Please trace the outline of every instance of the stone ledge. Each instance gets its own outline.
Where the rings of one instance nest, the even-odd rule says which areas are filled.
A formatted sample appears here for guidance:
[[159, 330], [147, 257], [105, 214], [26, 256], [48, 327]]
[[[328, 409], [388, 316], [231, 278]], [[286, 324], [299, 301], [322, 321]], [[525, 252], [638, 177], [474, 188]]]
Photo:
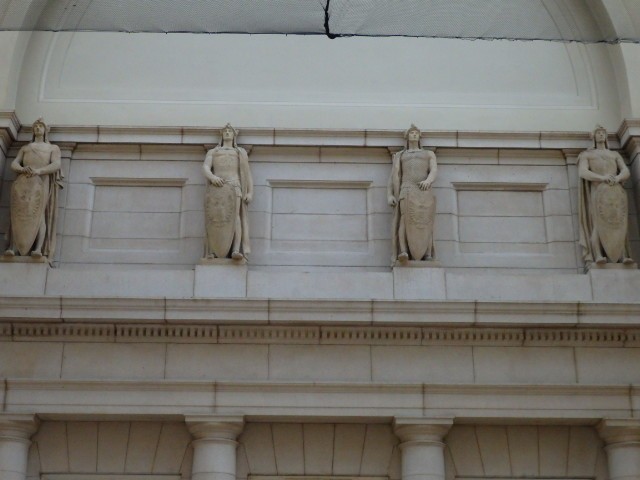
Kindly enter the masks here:
[[394, 416], [454, 417], [457, 422], [523, 422], [594, 425], [603, 418], [628, 418], [638, 416], [637, 405], [640, 394], [639, 388], [620, 385], [589, 386], [567, 385], [443, 385], [401, 384], [244, 382], [146, 381], [40, 380], [6, 379], [8, 395], [5, 410], [10, 413], [35, 413], [41, 418], [61, 419], [71, 415], [88, 419], [93, 417], [118, 416], [123, 419], [153, 416], [178, 416], [192, 414], [244, 415], [254, 420], [268, 420], [274, 416], [279, 418], [303, 416], [316, 417], [374, 417], [390, 419]]

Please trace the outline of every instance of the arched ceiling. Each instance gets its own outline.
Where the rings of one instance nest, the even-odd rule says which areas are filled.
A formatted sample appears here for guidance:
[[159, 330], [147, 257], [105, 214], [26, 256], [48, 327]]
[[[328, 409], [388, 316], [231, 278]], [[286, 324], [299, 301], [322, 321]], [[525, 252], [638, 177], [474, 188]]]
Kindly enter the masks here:
[[0, 30], [102, 31], [151, 32], [325, 34], [332, 36], [405, 36], [451, 38], [468, 38], [597, 42], [640, 41], [640, 3], [636, 0], [467, 0], [460, 2], [445, 0], [405, 0], [398, 2], [377, 0], [179, 0], [0, 0]]

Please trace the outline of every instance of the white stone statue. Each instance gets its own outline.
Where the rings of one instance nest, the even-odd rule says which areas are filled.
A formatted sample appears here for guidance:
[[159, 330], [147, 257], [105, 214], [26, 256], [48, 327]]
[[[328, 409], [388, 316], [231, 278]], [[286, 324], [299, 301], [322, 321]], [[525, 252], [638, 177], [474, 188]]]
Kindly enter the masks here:
[[10, 197], [10, 226], [8, 234], [9, 247], [4, 253], [5, 257], [30, 256], [36, 260], [45, 257], [51, 262], [55, 251], [56, 221], [58, 205], [57, 196], [62, 179], [61, 170], [61, 153], [59, 147], [48, 142], [47, 137], [49, 129], [44, 120], [40, 118], [33, 123], [33, 133], [32, 142], [21, 148], [10, 168], [18, 174], [12, 185]]
[[580, 180], [579, 197], [580, 243], [586, 267], [590, 267], [593, 263], [602, 266], [608, 263], [620, 263], [631, 266], [634, 262], [631, 258], [627, 236], [628, 226], [628, 202], [627, 195], [622, 185], [630, 176], [630, 172], [619, 154], [608, 149], [607, 132], [603, 127], [597, 127], [593, 134], [595, 147], [582, 152], [578, 158], [578, 167]]
[[239, 132], [228, 123], [221, 131], [221, 140], [219, 145], [207, 152], [203, 167], [203, 171], [208, 181], [205, 197], [205, 224], [206, 230], [205, 259], [224, 258], [231, 258], [238, 261], [245, 259], [250, 252], [247, 205], [253, 200], [253, 183], [246, 150], [237, 146], [236, 140]]
[[421, 148], [420, 142], [421, 132], [414, 124], [405, 132], [406, 148], [393, 155], [392, 162], [392, 170], [388, 185], [388, 204], [394, 208], [392, 231], [392, 263], [398, 261], [405, 264], [408, 260], [423, 261], [431, 261], [435, 258], [434, 241], [434, 225], [436, 210], [436, 199], [431, 187], [436, 178], [437, 172], [436, 155], [432, 152]]

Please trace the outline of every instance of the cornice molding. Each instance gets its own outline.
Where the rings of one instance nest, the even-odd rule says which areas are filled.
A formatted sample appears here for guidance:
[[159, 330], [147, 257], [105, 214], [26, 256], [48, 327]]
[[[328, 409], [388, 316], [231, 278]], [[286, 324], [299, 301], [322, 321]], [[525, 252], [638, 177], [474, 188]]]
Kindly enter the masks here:
[[461, 327], [410, 327], [394, 326], [382, 327], [360, 326], [317, 326], [191, 325], [115, 324], [97, 323], [4, 323], [0, 325], [0, 341], [86, 342], [155, 343], [264, 344], [347, 345], [432, 346], [587, 347], [599, 347], [620, 348], [640, 346], [640, 329], [582, 328], [519, 328]]
[[140, 381], [40, 379], [10, 379], [5, 382], [9, 395], [5, 406], [8, 412], [34, 412], [41, 418], [70, 419], [99, 417], [107, 414], [121, 418], [143, 416], [168, 417], [215, 414], [220, 415], [245, 416], [249, 421], [266, 421], [283, 416], [317, 418], [331, 417], [339, 421], [340, 417], [381, 418], [391, 421], [392, 417], [437, 418], [453, 418], [458, 423], [527, 423], [594, 425], [604, 418], [635, 418], [640, 390], [626, 385], [490, 385], [456, 384], [440, 385], [336, 382], [332, 383], [313, 382], [225, 381], [178, 381], [168, 380]]
[[[53, 125], [49, 137], [52, 142], [71, 142], [95, 144], [149, 144], [210, 146], [218, 143], [220, 127], [122, 126], [99, 126]], [[568, 131], [547, 132], [541, 131], [528, 132], [516, 131], [436, 131], [422, 130], [422, 147], [431, 149], [443, 147], [452, 148], [553, 149], [586, 149], [592, 146], [590, 132]], [[281, 129], [242, 127], [238, 140], [238, 144], [256, 146], [374, 147], [395, 149], [405, 147], [404, 130], [332, 129]], [[31, 126], [25, 125], [18, 128], [17, 141], [28, 142], [31, 137]], [[618, 137], [614, 134], [610, 134], [610, 143], [613, 149], [619, 147]]]
[[[375, 330], [382, 327], [415, 327], [432, 328], [453, 327], [532, 328], [539, 327], [558, 328], [577, 327], [577, 331], [600, 328], [611, 329], [627, 329], [640, 328], [640, 303], [477, 301], [350, 300], [315, 299], [285, 300], [240, 298], [236, 299], [140, 297], [68, 297], [64, 296], [0, 297], [0, 326], [7, 323], [49, 323], [101, 325], [106, 324], [185, 326], [219, 326], [224, 325], [245, 327], [267, 325], [271, 327], [322, 327], [329, 333], [328, 327], [362, 326], [371, 328], [368, 336], [381, 338], [387, 335], [386, 330]], [[278, 336], [275, 330], [267, 335], [258, 329], [240, 334], [231, 329], [223, 332], [224, 338], [248, 336], [254, 339], [263, 335]], [[336, 328], [332, 333], [331, 342], [352, 335]], [[401, 339], [411, 341], [410, 330], [398, 330]]]

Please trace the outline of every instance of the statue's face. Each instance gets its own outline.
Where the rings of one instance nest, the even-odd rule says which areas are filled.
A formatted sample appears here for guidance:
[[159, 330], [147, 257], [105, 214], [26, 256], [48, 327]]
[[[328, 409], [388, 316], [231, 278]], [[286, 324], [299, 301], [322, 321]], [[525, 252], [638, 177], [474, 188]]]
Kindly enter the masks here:
[[594, 137], [596, 142], [598, 143], [605, 142], [607, 138], [607, 134], [605, 130], [603, 129], [599, 129], [595, 131]]
[[44, 135], [45, 131], [45, 127], [43, 124], [39, 123], [35, 123], [33, 126], [33, 132], [35, 136], [40, 136]]
[[419, 131], [415, 129], [410, 129], [407, 135], [407, 139], [414, 142], [420, 140], [420, 131]]
[[229, 127], [225, 127], [222, 132], [222, 136], [224, 140], [233, 140], [235, 136], [235, 133], [233, 129]]

